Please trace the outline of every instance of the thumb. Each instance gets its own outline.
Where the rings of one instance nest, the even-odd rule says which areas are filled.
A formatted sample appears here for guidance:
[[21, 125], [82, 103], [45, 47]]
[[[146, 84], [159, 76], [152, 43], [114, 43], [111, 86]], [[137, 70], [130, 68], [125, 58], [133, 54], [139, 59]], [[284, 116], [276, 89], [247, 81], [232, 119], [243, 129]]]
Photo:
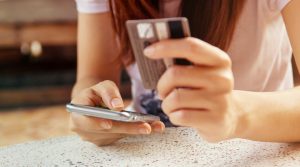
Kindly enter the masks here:
[[114, 82], [110, 81], [105, 81], [101, 82], [91, 88], [101, 97], [104, 104], [106, 106], [111, 109], [118, 110], [122, 110], [124, 107], [124, 103], [121, 96], [118, 88]]

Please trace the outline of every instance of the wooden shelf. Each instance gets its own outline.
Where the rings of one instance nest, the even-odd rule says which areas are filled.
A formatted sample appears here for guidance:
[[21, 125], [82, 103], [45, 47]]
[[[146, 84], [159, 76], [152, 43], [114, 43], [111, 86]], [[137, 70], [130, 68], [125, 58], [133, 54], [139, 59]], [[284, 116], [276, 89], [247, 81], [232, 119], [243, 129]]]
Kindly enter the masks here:
[[64, 22], [72, 22], [76, 20], [77, 16], [75, 0], [0, 0], [0, 25], [13, 25], [11, 24], [17, 25], [37, 23], [46, 23], [53, 22], [51, 23]]
[[77, 33], [76, 22], [71, 22], [67, 23], [47, 23], [39, 24], [41, 23], [31, 24], [23, 24], [22, 26], [10, 25], [0, 25], [0, 48], [19, 46], [20, 48], [22, 43], [30, 43], [34, 41], [39, 41], [43, 45], [75, 45], [76, 43]]
[[75, 5], [75, 1], [71, 0], [6, 0], [2, 0], [0, 3], [0, 47], [6, 47], [19, 46], [23, 43], [29, 43], [33, 41], [39, 41], [43, 45], [71, 45], [76, 44], [76, 26], [77, 14]]

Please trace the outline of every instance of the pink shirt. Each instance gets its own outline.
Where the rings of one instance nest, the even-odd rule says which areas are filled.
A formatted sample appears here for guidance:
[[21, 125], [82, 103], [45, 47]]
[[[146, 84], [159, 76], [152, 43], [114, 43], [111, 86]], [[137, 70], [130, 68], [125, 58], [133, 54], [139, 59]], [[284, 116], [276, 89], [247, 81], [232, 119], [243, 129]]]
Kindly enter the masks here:
[[[254, 91], [274, 91], [287, 89], [293, 87], [293, 80], [291, 62], [292, 49], [288, 37], [281, 13], [281, 10], [287, 5], [290, 0], [246, 0], [246, 3], [234, 33], [233, 39], [228, 51], [228, 55], [230, 56], [233, 63], [233, 68], [232, 68], [235, 80], [235, 89]], [[107, 0], [77, 0], [77, 7], [79, 12], [88, 13], [92, 13], [105, 12], [109, 11]], [[136, 64], [133, 64], [127, 67], [127, 71], [131, 77], [133, 89], [133, 96], [137, 98], [142, 94], [148, 91], [143, 89]], [[175, 16], [179, 7], [180, 0], [165, 0], [164, 9], [165, 7], [165, 15], [169, 17]], [[137, 110], [139, 107], [135, 105]]]

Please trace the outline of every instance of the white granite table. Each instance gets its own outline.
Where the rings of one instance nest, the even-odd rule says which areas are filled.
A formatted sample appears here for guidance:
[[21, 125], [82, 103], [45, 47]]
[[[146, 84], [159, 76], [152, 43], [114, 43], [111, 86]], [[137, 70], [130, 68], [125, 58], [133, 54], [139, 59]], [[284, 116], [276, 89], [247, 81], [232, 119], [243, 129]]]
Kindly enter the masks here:
[[169, 128], [163, 135], [159, 134], [155, 134], [148, 136], [140, 136], [130, 137], [123, 139], [111, 146], [99, 147], [89, 143], [81, 141], [78, 137], [74, 136], [60, 138], [56, 138], [44, 141], [32, 142], [6, 147], [0, 148], [0, 167], [15, 167], [26, 166], [30, 167], [39, 166], [86, 166], [90, 167], [99, 166], [108, 167], [116, 166], [120, 167], [143, 166], [165, 167], [170, 166], [188, 167], [197, 166], [203, 166], [207, 167], [212, 166], [224, 167], [229, 166], [259, 166], [263, 167], [272, 166], [300, 166], [300, 144], [289, 144], [271, 143], [255, 142], [243, 140], [232, 140], [215, 144], [210, 144], [204, 141], [198, 136], [196, 132], [188, 128]]

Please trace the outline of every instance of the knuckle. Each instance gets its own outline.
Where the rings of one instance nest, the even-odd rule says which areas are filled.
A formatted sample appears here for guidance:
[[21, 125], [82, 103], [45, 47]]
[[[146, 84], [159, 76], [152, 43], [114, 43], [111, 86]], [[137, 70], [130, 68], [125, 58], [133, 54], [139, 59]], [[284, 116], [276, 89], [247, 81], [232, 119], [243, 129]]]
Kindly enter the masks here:
[[90, 88], [86, 88], [79, 92], [79, 94], [78, 94], [72, 99], [71, 103], [76, 104], [92, 104], [90, 103], [91, 101], [89, 100], [93, 98], [92, 94], [93, 96], [93, 93]]
[[178, 105], [180, 105], [181, 101], [182, 103], [180, 96], [181, 98], [182, 90], [180, 89], [174, 89], [171, 94], [171, 103]]
[[163, 92], [164, 88], [164, 84], [162, 79], [160, 79], [157, 84], [157, 92], [159, 93]]
[[95, 91], [93, 89], [89, 88], [88, 88], [84, 90], [83, 89], [81, 96], [86, 98], [89, 99], [93, 99], [94, 95], [95, 95]]
[[168, 77], [168, 81], [170, 82], [174, 81], [179, 77], [182, 75], [182, 69], [181, 71], [180, 67], [176, 66], [172, 66], [168, 71], [169, 72], [168, 75], [169, 73]]
[[172, 124], [176, 125], [180, 125], [179, 121], [178, 120], [178, 119], [173, 118], [175, 117], [170, 116], [169, 119]]
[[181, 106], [181, 102], [182, 102], [180, 99], [181, 95], [180, 95], [182, 91], [181, 89], [174, 89], [164, 101], [163, 99], [162, 105], [162, 109], [167, 113], [173, 112], [171, 111], [173, 110], [180, 107]]
[[103, 80], [105, 81], [100, 82], [91, 88], [93, 88], [93, 90], [96, 90], [100, 93], [106, 90], [111, 87], [112, 83], [111, 85], [112, 81], [108, 80]]
[[188, 119], [187, 116], [188, 116], [184, 110], [178, 110], [176, 114], [176, 116], [171, 115], [170, 118], [170, 120], [173, 124], [178, 125], [184, 125], [186, 124]]
[[219, 48], [217, 47], [215, 47], [218, 55], [220, 64], [225, 67], [232, 67], [232, 62], [228, 54]]
[[116, 85], [113, 81], [109, 80], [105, 80], [99, 83], [99, 84], [104, 87], [112, 87], [110, 86], [116, 87]]
[[224, 65], [224, 66], [228, 67], [232, 67], [232, 62], [230, 58], [227, 53], [223, 52], [222, 57], [222, 61]]
[[188, 37], [187, 39], [190, 51], [193, 52], [198, 52], [199, 46], [200, 44], [201, 46], [201, 44], [198, 39], [192, 37]]
[[227, 79], [224, 79], [221, 89], [221, 93], [225, 93], [224, 94], [231, 92], [233, 88], [231, 81]]
[[168, 106], [168, 101], [164, 100], [163, 99], [161, 106], [162, 110], [167, 114], [171, 111], [170, 110]]
[[107, 80], [105, 84], [105, 86], [103, 86], [102, 90], [104, 93], [105, 94], [110, 95], [108, 96], [115, 95], [116, 95], [116, 91], [118, 91], [118, 89], [117, 85], [113, 82], [109, 80]]
[[171, 67], [164, 73], [160, 79], [157, 84], [157, 88], [158, 92], [165, 92], [167, 87], [175, 83], [176, 83], [176, 75], [178, 78], [178, 76], [180, 72], [180, 70], [178, 70], [176, 66], [173, 66]]
[[97, 92], [101, 97], [103, 101], [106, 105], [110, 105], [108, 104], [111, 99], [111, 98], [116, 97], [120, 97], [119, 89], [118, 88], [115, 84], [115, 83], [109, 80], [105, 80], [107, 81], [104, 81], [98, 84], [94, 91], [98, 91]]
[[218, 83], [218, 89], [215, 89], [221, 94], [225, 94], [230, 92], [233, 88], [233, 82], [231, 78], [232, 77], [230, 77], [227, 75], [221, 74], [221, 75], [216, 77], [215, 80], [216, 80], [215, 83]]

